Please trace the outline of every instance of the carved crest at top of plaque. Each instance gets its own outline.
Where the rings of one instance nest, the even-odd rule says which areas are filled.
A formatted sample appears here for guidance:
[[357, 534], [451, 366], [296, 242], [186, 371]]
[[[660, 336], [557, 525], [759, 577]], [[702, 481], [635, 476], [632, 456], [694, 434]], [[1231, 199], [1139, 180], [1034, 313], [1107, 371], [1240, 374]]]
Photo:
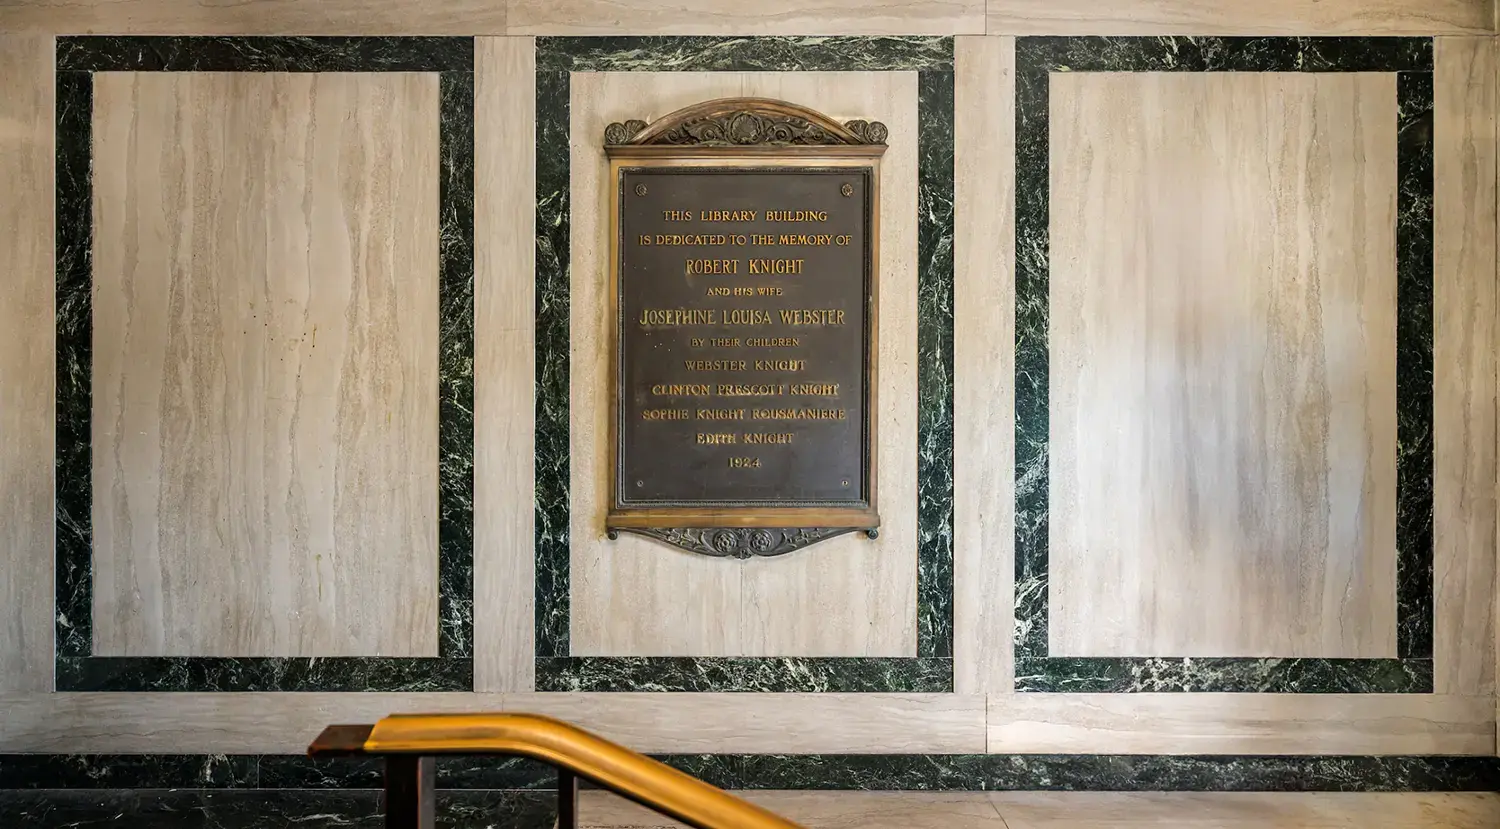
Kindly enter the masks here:
[[702, 146], [715, 147], [773, 146], [831, 146], [884, 145], [889, 133], [887, 127], [879, 121], [853, 120], [841, 124], [809, 108], [777, 100], [757, 98], [728, 98], [700, 103], [676, 111], [649, 125], [641, 120], [610, 123], [605, 130], [605, 143], [609, 146]]

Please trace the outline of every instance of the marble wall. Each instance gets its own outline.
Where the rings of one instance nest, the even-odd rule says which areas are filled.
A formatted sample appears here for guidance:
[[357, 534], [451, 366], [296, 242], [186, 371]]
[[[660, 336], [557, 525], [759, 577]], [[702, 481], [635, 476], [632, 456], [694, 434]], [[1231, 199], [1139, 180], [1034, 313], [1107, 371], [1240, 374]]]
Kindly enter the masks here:
[[[566, 717], [727, 784], [754, 788], [1064, 788], [1500, 788], [1495, 699], [1497, 42], [1477, 3], [1271, 4], [1260, 14], [1125, 3], [1118, 21], [1083, 22], [1075, 3], [919, 4], [883, 18], [852, 2], [813, 25], [792, 11], [756, 26], [724, 7], [637, 37], [573, 37], [585, 3], [445, 5], [417, 24], [404, 9], [367, 2], [360, 37], [143, 37], [130, 30], [172, 31], [152, 0], [94, 6], [0, 2], [3, 74], [31, 80], [0, 89], [0, 249], [15, 283], [0, 319], [0, 612], [0, 789], [83, 765], [124, 786], [170, 785], [190, 768], [261, 787], [325, 724], [416, 710], [532, 710]], [[609, 118], [654, 117], [697, 98], [745, 93], [787, 97], [843, 117], [877, 117], [893, 126], [884, 201], [881, 474], [890, 532], [762, 562], [707, 561], [643, 542], [605, 541], [598, 530], [598, 326], [599, 128]], [[225, 15], [183, 33], [348, 30], [349, 2], [312, 21], [300, 3], [262, 0], [256, 25]], [[526, 789], [487, 765], [473, 780], [455, 765], [449, 784]], [[329, 787], [361, 788], [369, 769], [328, 770]], [[1179, 29], [1269, 36], [1139, 37]]]

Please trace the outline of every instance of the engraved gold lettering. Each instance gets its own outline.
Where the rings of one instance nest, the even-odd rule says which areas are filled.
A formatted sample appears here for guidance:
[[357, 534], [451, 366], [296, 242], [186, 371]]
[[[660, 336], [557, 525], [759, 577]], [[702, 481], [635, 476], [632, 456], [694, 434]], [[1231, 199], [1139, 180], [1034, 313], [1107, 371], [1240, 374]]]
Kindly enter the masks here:
[[789, 211], [785, 210], [779, 211], [766, 211], [765, 222], [822, 222], [827, 221], [829, 214], [825, 211], [811, 211], [803, 210]]
[[752, 409], [751, 414], [751, 419], [764, 420], [846, 420], [848, 411], [844, 409]]
[[736, 444], [736, 435], [733, 433], [696, 433], [696, 443], [702, 445], [711, 445]]
[[793, 309], [795, 310], [781, 310], [780, 317], [783, 324], [808, 326], [815, 325], [843, 325], [845, 313], [841, 310], [831, 309]]
[[743, 443], [752, 445], [769, 444], [792, 444], [795, 433], [745, 433], [741, 436]]
[[748, 271], [751, 275], [764, 274], [794, 275], [803, 273], [804, 259], [750, 259]]
[[758, 211], [700, 210], [699, 215], [700, 221], [711, 222], [733, 222], [754, 221]]
[[774, 319], [767, 311], [759, 309], [729, 309], [724, 312], [724, 323], [732, 325], [761, 325], [774, 323]]
[[762, 371], [801, 371], [805, 370], [806, 364], [806, 360], [756, 360], [754, 366], [755, 370]]
[[707, 384], [657, 384], [652, 386], [651, 391], [652, 395], [685, 396], [705, 396], [711, 394], [711, 386]]
[[711, 275], [733, 274], [737, 273], [738, 260], [726, 259], [687, 259], [686, 264], [686, 275], [704, 274]]
[[829, 234], [806, 235], [802, 234], [782, 234], [777, 237], [779, 246], [826, 246], [832, 244], [833, 236]]
[[[824, 374], [824, 359], [810, 352], [807, 359], [684, 359], [703, 355], [702, 349], [783, 349], [779, 353], [825, 345], [813, 327], [844, 326], [851, 318], [840, 308], [798, 308], [789, 306], [822, 304], [818, 299], [798, 296], [798, 282], [779, 277], [843, 278], [843, 269], [828, 274], [823, 259], [815, 258], [810, 272], [805, 258], [778, 258], [792, 256], [844, 256], [843, 252], [796, 250], [851, 245], [855, 237], [820, 232], [811, 225], [829, 222], [831, 211], [803, 209], [754, 210], [693, 208], [662, 209], [659, 202], [645, 214], [658, 213], [656, 233], [638, 233], [623, 223], [618, 230], [626, 244], [635, 235], [635, 248], [680, 246], [686, 283], [671, 276], [676, 259], [667, 249], [649, 266], [654, 274], [637, 274], [640, 264], [631, 266], [629, 274], [666, 282], [640, 295], [649, 298], [630, 307], [627, 313], [638, 313], [638, 328], [619, 333], [644, 339], [648, 361], [670, 368], [673, 350], [694, 383], [657, 376], [636, 385], [630, 396], [646, 405], [685, 405], [689, 408], [635, 408], [643, 421], [698, 421], [698, 428], [731, 430], [699, 432], [685, 424], [650, 427], [700, 447], [730, 447], [739, 454], [714, 450], [730, 470], [746, 471], [729, 477], [742, 482], [760, 480], [759, 470], [769, 465], [776, 476], [783, 474], [781, 457], [798, 441], [804, 421], [846, 421], [863, 410], [841, 408], [841, 383], [819, 381], [771, 382]], [[810, 332], [801, 336], [722, 336], [741, 326], [766, 326], [769, 332], [788, 327]], [[692, 283], [691, 277], [743, 276], [776, 276], [773, 280], [708, 279]], [[805, 226], [784, 232], [757, 222]], [[639, 308], [652, 302], [679, 303], [682, 307]], [[742, 453], [764, 447], [774, 456], [760, 457]], [[670, 224], [700, 224], [702, 233]], [[862, 326], [857, 307], [851, 322]], [[685, 330], [660, 330], [680, 326]]]
[[717, 391], [718, 396], [776, 396], [785, 394], [786, 386], [781, 384], [718, 384]]
[[644, 326], [671, 326], [694, 325], [710, 325], [718, 323], [717, 311], [713, 309], [643, 309], [638, 323]]
[[723, 246], [727, 244], [728, 236], [719, 234], [659, 234], [654, 237], [654, 245], [659, 246]]

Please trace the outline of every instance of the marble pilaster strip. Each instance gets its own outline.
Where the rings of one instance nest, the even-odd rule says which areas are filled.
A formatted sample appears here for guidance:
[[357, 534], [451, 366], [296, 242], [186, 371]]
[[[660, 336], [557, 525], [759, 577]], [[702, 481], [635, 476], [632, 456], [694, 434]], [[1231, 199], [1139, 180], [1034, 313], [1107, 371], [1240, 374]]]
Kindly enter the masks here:
[[55, 558], [55, 650], [59, 657], [84, 657], [92, 651], [92, 484], [91, 480], [92, 366], [92, 74], [60, 70], [56, 75], [55, 222], [56, 313]]
[[1397, 76], [1398, 127], [1396, 376], [1397, 394], [1397, 505], [1396, 528], [1397, 564], [1397, 653], [1404, 658], [1431, 658], [1433, 654], [1434, 593], [1434, 338], [1434, 240], [1433, 76], [1430, 70], [1401, 72]]
[[536, 74], [536, 195], [535, 380], [535, 637], [537, 658], [565, 657], [569, 654], [570, 574], [570, 318], [570, 120], [570, 84], [567, 72], [542, 72], [540, 66]]
[[[444, 71], [440, 73], [439, 268], [438, 438], [439, 502], [438, 530], [439, 562], [439, 656], [450, 659], [472, 659], [473, 650], [474, 406], [474, 79], [472, 71]], [[472, 42], [455, 48], [472, 57]]]
[[954, 434], [954, 76], [952, 72], [924, 71], [918, 74], [919, 158], [918, 197], [918, 448], [917, 656], [921, 658], [951, 658], [953, 654]]

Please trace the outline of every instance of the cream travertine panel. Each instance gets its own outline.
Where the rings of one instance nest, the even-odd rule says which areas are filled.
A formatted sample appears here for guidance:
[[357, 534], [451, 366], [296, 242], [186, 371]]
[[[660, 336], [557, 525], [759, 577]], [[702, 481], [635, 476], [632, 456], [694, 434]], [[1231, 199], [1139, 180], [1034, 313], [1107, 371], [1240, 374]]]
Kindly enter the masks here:
[[814, 6], [792, 0], [769, 0], [751, 5], [723, 0], [629, 0], [509, 0], [508, 25], [511, 34], [560, 35], [668, 34], [673, 35], [765, 35], [810, 34], [841, 35], [880, 34], [978, 34], [984, 31], [984, 0], [925, 0], [915, 3], [892, 0], [826, 0]]
[[961, 37], [955, 41], [955, 305], [954, 312], [955, 406], [954, 473], [956, 493], [954, 523], [955, 542], [954, 653], [955, 690], [959, 693], [1008, 692], [1013, 688], [1013, 596], [1014, 425], [1014, 37]]
[[5, 299], [0, 304], [0, 411], [0, 691], [43, 691], [52, 688], [53, 642], [53, 493], [54, 377], [53, 360], [55, 333], [53, 250], [53, 215], [54, 51], [51, 37], [0, 36], [0, 76], [11, 80], [0, 87], [0, 211], [0, 262], [5, 263]]
[[989, 753], [1387, 755], [1489, 755], [1495, 751], [1495, 717], [1490, 698], [1481, 696], [1334, 694], [1018, 694], [990, 695], [988, 705]]
[[399, 0], [238, 0], [232, 3], [183, 3], [167, 0], [0, 0], [0, 31], [30, 31], [65, 35], [95, 33], [103, 34], [264, 35], [397, 35], [404, 34], [453, 35], [506, 34], [506, 0], [446, 0], [417, 4]]
[[1500, 107], [1500, 66], [1495, 38], [1441, 38], [1435, 44], [1434, 104], [1435, 198], [1434, 361], [1435, 471], [1434, 480], [1435, 690], [1439, 693], [1483, 694], [1495, 691], [1494, 626], [1496, 531], [1496, 280], [1497, 276], [1496, 211], [1496, 125]]
[[984, 698], [941, 694], [723, 693], [539, 693], [506, 696], [506, 710], [541, 713], [572, 721], [646, 753], [963, 753], [983, 751]]
[[571, 567], [570, 646], [572, 655], [683, 655], [736, 654], [741, 649], [740, 590], [742, 568], [738, 562], [690, 554], [628, 534], [609, 542], [602, 532], [608, 504], [609, 337], [607, 228], [609, 212], [607, 164], [602, 148], [604, 126], [615, 120], [656, 117], [696, 101], [741, 94], [741, 76], [729, 73], [573, 73], [571, 77], [570, 252], [570, 556]]
[[1051, 85], [1050, 645], [1056, 656], [1174, 656], [1395, 657], [1395, 74], [1057, 73]]
[[553, 693], [508, 695], [453, 693], [156, 693], [0, 694], [0, 752], [113, 753], [299, 754], [328, 723], [370, 723], [393, 712], [508, 711], [555, 715], [640, 751], [670, 753], [983, 753], [985, 743], [983, 698], [946, 695], [846, 694], [767, 694]]
[[474, 559], [475, 691], [530, 691], [534, 686], [534, 600], [535, 278], [535, 54], [533, 38], [478, 38], [475, 43], [475, 350], [475, 462]]
[[94, 337], [93, 342], [94, 646], [96, 655], [291, 656], [436, 655], [437, 397], [437, 78], [435, 74], [103, 73], [94, 76]]
[[1111, 0], [1107, 4], [1091, 0], [989, 0], [987, 7], [987, 34], [1158, 35], [1218, 34], [1223, 35], [1371, 35], [1480, 33], [1493, 30], [1494, 22], [1491, 0], [1265, 0], [1256, 3], [1239, 0]]
[[[572, 77], [572, 292], [571, 317], [572, 565], [571, 646], [573, 655], [750, 655], [915, 656], [915, 282], [916, 81], [913, 73], [641, 73], [574, 73]], [[882, 170], [878, 487], [883, 526], [877, 541], [850, 534], [776, 559], [744, 562], [693, 555], [627, 534], [611, 543], [602, 534], [609, 484], [607, 449], [609, 319], [605, 288], [608, 199], [601, 131], [608, 122], [630, 118], [654, 119], [684, 105], [717, 97], [784, 94], [835, 117], [882, 119], [892, 132]]]
[[1324, 793], [1160, 792], [1121, 793], [1109, 792], [992, 792], [987, 795], [1005, 822], [1006, 829], [1093, 829], [1106, 825], [1114, 829], [1342, 829], [1365, 826], [1371, 829], [1486, 829], [1500, 823], [1500, 796], [1490, 793], [1435, 793], [1401, 792]]
[[859, 533], [842, 536], [790, 555], [745, 561], [742, 579], [742, 653], [751, 655], [848, 656], [916, 656], [917, 442], [917, 224], [917, 76], [915, 72], [849, 73], [802, 73], [746, 73], [742, 95], [798, 102], [842, 120], [861, 118], [883, 121], [889, 128], [888, 149], [881, 162], [880, 208], [877, 465], [881, 536], [873, 541]]

